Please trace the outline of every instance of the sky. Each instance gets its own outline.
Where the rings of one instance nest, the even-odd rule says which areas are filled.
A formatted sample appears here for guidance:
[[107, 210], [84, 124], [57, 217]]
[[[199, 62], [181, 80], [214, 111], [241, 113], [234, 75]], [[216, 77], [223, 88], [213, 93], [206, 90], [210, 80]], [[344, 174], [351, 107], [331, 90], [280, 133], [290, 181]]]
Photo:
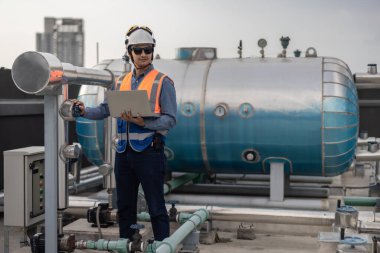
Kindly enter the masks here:
[[366, 72], [368, 63], [380, 63], [380, 0], [223, 0], [78, 0], [53, 1], [49, 0], [0, 0], [0, 66], [10, 68], [17, 56], [24, 52], [36, 49], [36, 32], [43, 32], [44, 17], [71, 18], [83, 18], [85, 33], [85, 66], [90, 67], [96, 64], [96, 45], [98, 41], [100, 60], [121, 57], [125, 52], [124, 37], [126, 32], [133, 24], [146, 25], [153, 30], [157, 43], [156, 51], [161, 57], [170, 59], [175, 57], [175, 49], [181, 47], [201, 46], [218, 48], [218, 58], [234, 58], [238, 56], [237, 51], [239, 40], [243, 40], [243, 57], [260, 57], [257, 41], [264, 37], [268, 42], [265, 52], [267, 57], [276, 57], [282, 50], [280, 40], [281, 36], [289, 36], [291, 40], [288, 49], [288, 56], [297, 48], [304, 53], [308, 47], [315, 47], [319, 56], [327, 56], [339, 58], [347, 63], [353, 72]]

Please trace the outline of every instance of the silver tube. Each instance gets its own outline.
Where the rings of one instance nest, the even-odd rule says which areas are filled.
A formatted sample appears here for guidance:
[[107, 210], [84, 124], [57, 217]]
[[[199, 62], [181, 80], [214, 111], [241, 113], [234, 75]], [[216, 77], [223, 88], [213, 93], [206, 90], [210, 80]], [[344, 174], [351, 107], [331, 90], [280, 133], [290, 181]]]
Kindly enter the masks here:
[[268, 197], [254, 197], [234, 196], [202, 195], [180, 194], [170, 194], [165, 197], [166, 200], [179, 200], [183, 204], [188, 204], [192, 205], [196, 204], [201, 205], [217, 205], [228, 206], [251, 207], [280, 208], [289, 209], [317, 210], [329, 210], [329, 203], [328, 199], [321, 199], [287, 198], [282, 201], [270, 201]]
[[[359, 101], [359, 106], [362, 107], [379, 107], [380, 105], [380, 100], [376, 99], [377, 100], [359, 100], [358, 103]], [[379, 84], [377, 88], [380, 88], [380, 86]]]
[[365, 139], [363, 139], [359, 137], [358, 136], [357, 142], [357, 146], [367, 146], [368, 144], [368, 142], [376, 142], [380, 143], [380, 138], [373, 137], [369, 137]]
[[111, 71], [80, 67], [74, 66], [69, 63], [62, 63], [64, 74], [65, 80], [67, 83], [81, 85], [85, 84], [88, 85], [95, 85], [102, 86], [108, 88], [113, 82], [113, 75]]
[[44, 133], [45, 155], [45, 226], [45, 235], [46, 233], [45, 248], [46, 252], [57, 252], [57, 199], [58, 193], [57, 194], [58, 172], [57, 174], [58, 161], [58, 99], [56, 95], [44, 95], [44, 127], [45, 135]]
[[[112, 117], [108, 117], [105, 121], [104, 128], [104, 140], [105, 146], [104, 144], [105, 150], [104, 149], [105, 159], [105, 163], [106, 163], [112, 166], [111, 162], [112, 148], [112, 141], [111, 143], [112, 135]], [[111, 178], [110, 174], [108, 174], [105, 179], [105, 188], [111, 188]]]
[[[193, 184], [189, 185], [185, 185], [173, 190], [173, 193], [192, 194], [208, 194], [227, 195], [250, 196], [269, 196], [270, 192], [270, 188], [269, 185], [241, 185], [231, 184]], [[290, 187], [287, 189], [285, 189], [285, 196], [290, 197], [306, 197], [323, 198], [327, 198], [329, 194], [329, 189], [324, 188], [298, 187]]]
[[373, 153], [368, 151], [369, 150], [357, 150], [355, 155], [356, 159], [356, 161], [380, 161], [380, 150], [377, 151]]
[[96, 85], [105, 87], [109, 87], [113, 82], [114, 78], [111, 71], [79, 67], [74, 66], [68, 63], [61, 63], [57, 57], [48, 53], [30, 51], [24, 53], [17, 57], [12, 67], [12, 77], [16, 86], [25, 93], [32, 94], [48, 94], [55, 91], [59, 85], [65, 84]]
[[[269, 181], [271, 176], [267, 175], [263, 175], [233, 174], [216, 174], [216, 179], [234, 179], [244, 181]], [[329, 184], [333, 182], [333, 179], [324, 177], [313, 176], [307, 177], [309, 176], [300, 176], [290, 175], [290, 181], [293, 182], [301, 182], [316, 183], [320, 183]]]
[[[364, 83], [367, 84], [371, 83], [374, 84], [378, 84], [377, 88], [380, 84], [380, 74], [378, 73], [374, 74], [366, 73], [355, 73], [354, 75], [355, 81], [357, 85], [360, 84]], [[360, 86], [361, 85], [357, 86], [360, 87]]]
[[[111, 137], [116, 135], [117, 131], [116, 127], [117, 125], [117, 120], [116, 118], [112, 118], [111, 136]], [[111, 164], [114, 168], [115, 162], [115, 157], [116, 153], [115, 149], [111, 148]], [[116, 184], [115, 175], [114, 173], [111, 173], [111, 189], [115, 189], [116, 188]], [[128, 64], [129, 68], [128, 71], [130, 71], [130, 64]], [[112, 142], [111, 145], [113, 145]]]
[[[67, 189], [68, 183], [68, 164], [60, 158], [58, 160], [58, 209], [61, 210], [67, 208], [68, 204], [68, 187]], [[57, 147], [60, 153], [61, 147], [67, 146], [68, 140], [68, 127], [65, 121], [57, 113], [56, 117], [58, 118], [58, 143]], [[68, 95], [68, 86], [64, 84], [63, 89], [63, 95], [58, 95], [58, 101], [57, 108], [67, 99]]]
[[102, 185], [103, 183], [103, 177], [102, 175], [98, 175], [98, 176], [93, 177], [83, 180], [78, 184], [74, 184], [74, 185], [69, 187], [69, 193], [72, 194], [79, 193], [90, 188], [96, 187]]
[[62, 235], [63, 233], [63, 213], [62, 211], [58, 211], [58, 235]]

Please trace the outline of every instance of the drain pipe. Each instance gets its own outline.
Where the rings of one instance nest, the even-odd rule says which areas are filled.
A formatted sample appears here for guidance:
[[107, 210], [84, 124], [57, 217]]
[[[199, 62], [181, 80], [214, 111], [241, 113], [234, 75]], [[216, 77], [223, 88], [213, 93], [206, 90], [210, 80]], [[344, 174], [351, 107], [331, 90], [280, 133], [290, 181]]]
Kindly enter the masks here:
[[161, 242], [157, 241], [153, 242], [151, 245], [155, 253], [174, 253], [179, 244], [195, 229], [206, 221], [209, 217], [209, 212], [205, 209], [200, 209], [192, 214], [190, 218], [180, 227], [169, 237], [165, 239]]

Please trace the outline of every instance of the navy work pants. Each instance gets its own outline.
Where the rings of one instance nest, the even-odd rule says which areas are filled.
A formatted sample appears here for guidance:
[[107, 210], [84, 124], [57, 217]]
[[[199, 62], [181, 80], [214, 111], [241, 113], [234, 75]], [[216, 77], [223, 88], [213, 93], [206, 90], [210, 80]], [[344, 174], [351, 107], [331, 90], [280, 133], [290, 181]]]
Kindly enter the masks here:
[[129, 146], [125, 152], [116, 154], [115, 165], [115, 174], [117, 193], [117, 200], [119, 220], [120, 238], [126, 238], [131, 239], [135, 231], [129, 227], [137, 222], [137, 200], [139, 184], [141, 183], [145, 196], [149, 210], [150, 217], [155, 240], [161, 241], [169, 236], [169, 219], [165, 205], [163, 189], [166, 159], [162, 148], [156, 150], [150, 146], [141, 152], [135, 152]]

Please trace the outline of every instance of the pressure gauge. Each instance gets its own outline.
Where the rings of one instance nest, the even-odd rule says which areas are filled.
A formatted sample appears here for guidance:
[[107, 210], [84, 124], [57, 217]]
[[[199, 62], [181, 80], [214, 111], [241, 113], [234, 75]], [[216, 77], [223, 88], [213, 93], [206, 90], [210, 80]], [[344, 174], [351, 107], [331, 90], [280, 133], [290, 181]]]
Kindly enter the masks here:
[[227, 115], [228, 109], [226, 104], [219, 104], [215, 107], [214, 114], [218, 117], [223, 117]]
[[267, 46], [267, 41], [264, 39], [259, 39], [258, 44], [259, 47], [263, 48]]

